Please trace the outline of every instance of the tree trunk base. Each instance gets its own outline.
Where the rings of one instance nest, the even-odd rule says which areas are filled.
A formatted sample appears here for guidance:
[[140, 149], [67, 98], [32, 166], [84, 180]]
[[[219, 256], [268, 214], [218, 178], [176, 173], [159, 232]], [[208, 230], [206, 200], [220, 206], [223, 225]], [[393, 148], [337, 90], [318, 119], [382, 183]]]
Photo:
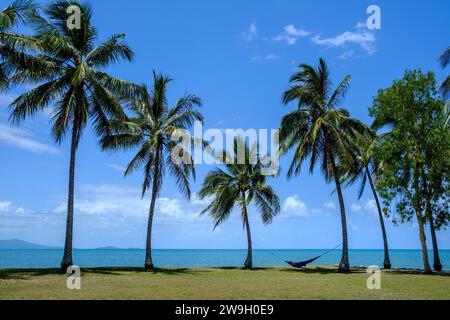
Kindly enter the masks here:
[[60, 271], [64, 273], [66, 273], [68, 268], [69, 267], [73, 265], [73, 264], [72, 260], [68, 261], [70, 260], [64, 261], [64, 259], [61, 263]]
[[249, 261], [247, 259], [244, 265], [244, 269], [252, 269], [252, 261]]
[[435, 271], [442, 271], [442, 266], [439, 262], [439, 264], [434, 264], [433, 267]]
[[350, 268], [348, 263], [342, 262], [340, 264], [339, 263], [338, 272], [342, 273], [346, 273], [350, 272]]
[[391, 265], [390, 261], [385, 261], [384, 264], [384, 269], [391, 269]]
[[144, 268], [145, 271], [152, 271], [154, 270], [154, 266], [152, 262], [148, 263], [145, 263]]
[[430, 270], [424, 270], [424, 272], [422, 273], [427, 274], [433, 274], [433, 272], [430, 268]]

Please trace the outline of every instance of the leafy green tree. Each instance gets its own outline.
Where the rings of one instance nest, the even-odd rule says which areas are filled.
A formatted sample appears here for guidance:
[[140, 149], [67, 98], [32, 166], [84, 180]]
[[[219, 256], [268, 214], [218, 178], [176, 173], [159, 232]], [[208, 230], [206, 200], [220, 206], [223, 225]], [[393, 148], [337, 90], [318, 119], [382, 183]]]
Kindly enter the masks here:
[[[388, 130], [388, 134], [384, 134], [375, 151], [376, 162], [383, 162], [383, 170], [377, 179], [377, 188], [385, 202], [385, 213], [389, 214], [395, 206], [394, 222], [400, 222], [417, 220], [423, 255], [424, 272], [431, 273], [428, 255], [425, 232], [425, 225], [427, 221], [435, 222], [432, 217], [443, 218], [437, 212], [445, 209], [446, 203], [442, 201], [445, 194], [445, 189], [448, 166], [439, 163], [443, 161], [449, 162], [448, 143], [448, 131], [443, 128], [443, 102], [439, 97], [433, 72], [423, 73], [419, 70], [406, 71], [402, 79], [395, 81], [388, 89], [380, 89], [370, 108], [370, 113], [374, 120], [373, 126], [375, 130], [381, 129]], [[435, 244], [435, 258], [438, 254], [437, 243]], [[439, 181], [438, 176], [444, 177], [444, 181]]]
[[[266, 184], [267, 177], [262, 171], [264, 167], [260, 162], [257, 155], [258, 145], [254, 144], [250, 148], [241, 136], [235, 138], [233, 146], [233, 154], [224, 152], [221, 158], [224, 162], [224, 169], [218, 168], [211, 171], [205, 178], [199, 193], [201, 199], [212, 197], [211, 203], [201, 212], [202, 215], [208, 212], [214, 221], [214, 228], [227, 219], [236, 205], [240, 206], [241, 212], [241, 217], [246, 230], [248, 250], [244, 268], [248, 269], [252, 268], [253, 263], [252, 258], [252, 243], [248, 211], [248, 207], [253, 201], [261, 215], [263, 223], [268, 224], [272, 221], [273, 217], [279, 213], [280, 209], [280, 201], [274, 190], [270, 186]], [[241, 158], [245, 155], [245, 159]]]
[[[22, 66], [21, 70], [14, 75], [14, 81], [32, 83], [37, 85], [34, 89], [18, 97], [11, 104], [12, 112], [10, 118], [14, 125], [21, 123], [25, 118], [34, 116], [38, 112], [49, 106], [52, 108], [52, 136], [59, 145], [70, 131], [71, 138], [68, 202], [65, 245], [61, 268], [64, 272], [67, 267], [73, 264], [72, 253], [75, 167], [76, 153], [83, 130], [90, 120], [97, 134], [102, 135], [109, 131], [108, 119], [127, 119], [120, 103], [138, 96], [139, 86], [116, 78], [101, 70], [111, 64], [124, 60], [132, 61], [133, 52], [123, 41], [124, 35], [115, 35], [96, 47], [97, 31], [91, 22], [92, 10], [88, 5], [82, 5], [75, 1], [58, 0], [43, 9], [44, 16], [33, 15], [31, 24], [36, 31], [34, 35], [41, 52], [33, 58], [36, 63], [28, 67]], [[66, 23], [68, 16], [66, 10], [69, 5], [79, 5], [81, 12], [81, 28], [69, 30]]]
[[338, 164], [342, 162], [351, 163], [356, 166], [356, 160], [351, 152], [351, 141], [358, 133], [363, 134], [368, 129], [363, 123], [351, 117], [348, 111], [339, 107], [344, 98], [350, 83], [350, 76], [346, 76], [334, 90], [332, 88], [328, 68], [324, 60], [320, 59], [318, 69], [306, 64], [300, 65], [300, 71], [291, 76], [290, 81], [292, 85], [283, 95], [284, 104], [294, 101], [298, 103], [298, 108], [283, 117], [280, 128], [280, 150], [282, 154], [294, 149], [293, 159], [288, 171], [288, 177], [299, 174], [302, 166], [306, 159], [310, 159], [309, 170], [312, 174], [316, 165], [320, 160], [320, 167], [327, 183], [334, 180], [339, 201], [341, 217], [343, 246], [341, 260], [339, 266], [339, 271], [346, 272], [350, 270], [348, 255], [348, 239], [345, 207], [340, 178], [343, 173], [339, 172]]
[[34, 47], [33, 42], [31, 37], [13, 32], [14, 28], [15, 28], [30, 20], [29, 15], [36, 14], [37, 6], [33, 1], [27, 0], [16, 0], [0, 12], [0, 90], [8, 89], [9, 85], [10, 79], [15, 70], [16, 64], [21, 60], [20, 57], [24, 58], [26, 56], [23, 52], [24, 49]]
[[[192, 125], [196, 120], [202, 121], [203, 117], [196, 107], [201, 107], [201, 99], [194, 95], [187, 95], [179, 99], [174, 106], [169, 107], [167, 99], [167, 88], [171, 79], [153, 72], [154, 82], [150, 92], [144, 86], [141, 99], [136, 100], [130, 105], [134, 116], [125, 121], [110, 121], [111, 132], [103, 137], [101, 142], [103, 149], [118, 150], [139, 147], [139, 150], [127, 166], [125, 177], [141, 167], [144, 172], [144, 181], [142, 187], [142, 198], [151, 185], [151, 198], [147, 230], [145, 265], [145, 270], [150, 270], [154, 268], [152, 256], [152, 228], [156, 202], [163, 182], [166, 170], [173, 176], [179, 189], [186, 197], [190, 198], [191, 193], [189, 181], [190, 177], [195, 178], [195, 170], [192, 157], [187, 147], [177, 143], [176, 139], [172, 139], [177, 132], [181, 133]], [[186, 160], [178, 163], [171, 158], [172, 153], [176, 153]]]
[[429, 131], [426, 142], [428, 146], [424, 150], [426, 167], [423, 174], [425, 183], [424, 187], [425, 207], [425, 213], [429, 223], [433, 249], [433, 258], [434, 256], [433, 266], [434, 270], [439, 271], [443, 270], [439, 255], [438, 244], [436, 234], [437, 230], [445, 228], [450, 220], [449, 204], [450, 200], [450, 135], [448, 129], [442, 125], [445, 121], [445, 114], [443, 114], [429, 125]]
[[372, 131], [371, 134], [366, 136], [358, 135], [354, 142], [354, 145], [352, 151], [356, 154], [357, 164], [355, 166], [353, 162], [348, 166], [342, 165], [342, 171], [344, 174], [343, 181], [347, 180], [347, 185], [351, 185], [360, 180], [360, 185], [358, 195], [358, 200], [362, 197], [365, 187], [368, 181], [376, 204], [383, 239], [384, 255], [384, 269], [390, 269], [391, 267], [388, 245], [388, 241], [384, 222], [383, 213], [376, 189], [374, 181], [377, 177], [377, 173], [382, 170], [382, 163], [374, 164], [374, 149], [377, 142], [375, 134]]

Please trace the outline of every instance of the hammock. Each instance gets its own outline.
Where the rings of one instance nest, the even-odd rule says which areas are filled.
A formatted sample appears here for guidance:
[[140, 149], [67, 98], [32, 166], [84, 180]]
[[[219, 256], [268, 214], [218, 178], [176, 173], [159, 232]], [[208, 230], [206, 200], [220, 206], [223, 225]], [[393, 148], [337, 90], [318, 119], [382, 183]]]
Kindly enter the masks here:
[[340, 244], [335, 247], [329, 250], [314, 258], [304, 261], [297, 262], [289, 261], [285, 261], [286, 263], [295, 268], [301, 268], [313, 262], [321, 257], [326, 254], [340, 246], [342, 244]]

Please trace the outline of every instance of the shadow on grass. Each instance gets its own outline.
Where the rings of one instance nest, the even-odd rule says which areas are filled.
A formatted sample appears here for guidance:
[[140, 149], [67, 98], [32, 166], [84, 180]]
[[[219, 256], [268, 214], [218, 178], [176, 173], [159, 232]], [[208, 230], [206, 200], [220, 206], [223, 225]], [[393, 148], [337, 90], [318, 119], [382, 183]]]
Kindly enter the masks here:
[[[210, 272], [210, 270], [204, 269], [180, 268], [155, 268], [152, 270], [146, 271], [141, 267], [87, 267], [85, 268], [81, 267], [81, 275], [94, 274], [118, 276], [123, 275], [123, 273], [148, 274], [164, 274], [169, 275], [192, 274], [197, 274], [206, 272]], [[26, 280], [32, 277], [54, 275], [67, 275], [66, 273], [62, 272], [58, 269], [53, 268], [29, 269], [0, 269], [0, 280]]]
[[389, 270], [385, 270], [383, 271], [388, 272], [394, 274], [399, 274], [416, 275], [420, 275], [439, 276], [450, 276], [450, 272], [448, 271], [436, 271], [430, 274], [424, 274], [424, 272], [422, 270], [418, 269], [393, 269]]
[[54, 275], [61, 274], [60, 270], [58, 269], [2, 269], [4, 270], [0, 270], [0, 279], [5, 280], [11, 279], [22, 280], [26, 280], [30, 278], [30, 277], [39, 276]]
[[[366, 268], [360, 267], [353, 267], [349, 273], [339, 273], [336, 267], [308, 267], [299, 269], [288, 267], [257, 267], [250, 269], [244, 269], [241, 267], [228, 267], [197, 268], [157, 268], [147, 271], [140, 267], [91, 267], [81, 268], [81, 272], [82, 276], [88, 274], [94, 274], [118, 276], [123, 275], [123, 273], [148, 274], [179, 275], [187, 274], [192, 275], [198, 275], [211, 272], [215, 270], [252, 272], [277, 270], [281, 272], [297, 273], [302, 274], [322, 274], [326, 275], [333, 274], [349, 274], [366, 273]], [[58, 269], [43, 268], [41, 269], [0, 269], [0, 280], [28, 280], [33, 277], [53, 275], [67, 275]], [[424, 275], [423, 271], [416, 269], [397, 269], [383, 270], [382, 268], [382, 272], [401, 275]], [[444, 271], [442, 272], [435, 272], [429, 276], [450, 276], [450, 272]]]
[[[157, 274], [159, 273], [167, 275], [172, 275], [191, 274], [198, 274], [207, 272], [211, 272], [210, 270], [204, 269], [180, 268], [155, 268], [152, 270], [145, 273], [150, 273]], [[141, 270], [142, 272], [146, 272], [142, 269]]]
[[[281, 271], [286, 272], [292, 272], [308, 274], [339, 274], [338, 270], [334, 268], [317, 267], [299, 268], [300, 269], [294, 268], [290, 268], [289, 267], [281, 269]], [[345, 274], [350, 274], [348, 273], [342, 273]]]

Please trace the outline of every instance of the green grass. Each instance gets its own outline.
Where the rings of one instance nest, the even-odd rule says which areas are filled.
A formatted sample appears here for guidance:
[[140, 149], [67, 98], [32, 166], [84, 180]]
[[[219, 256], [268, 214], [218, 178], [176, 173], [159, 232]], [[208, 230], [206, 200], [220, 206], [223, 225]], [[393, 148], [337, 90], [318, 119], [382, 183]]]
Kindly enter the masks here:
[[195, 268], [159, 269], [152, 272], [145, 272], [136, 268], [82, 268], [81, 290], [70, 290], [66, 288], [67, 276], [53, 269], [0, 269], [0, 299], [450, 299], [450, 273], [427, 275], [405, 271], [382, 271], [381, 290], [369, 290], [366, 285], [367, 275], [364, 269], [354, 269], [350, 274], [341, 274], [331, 267], [313, 267], [300, 270], [281, 268], [258, 268], [254, 270], [243, 270], [235, 268]]

